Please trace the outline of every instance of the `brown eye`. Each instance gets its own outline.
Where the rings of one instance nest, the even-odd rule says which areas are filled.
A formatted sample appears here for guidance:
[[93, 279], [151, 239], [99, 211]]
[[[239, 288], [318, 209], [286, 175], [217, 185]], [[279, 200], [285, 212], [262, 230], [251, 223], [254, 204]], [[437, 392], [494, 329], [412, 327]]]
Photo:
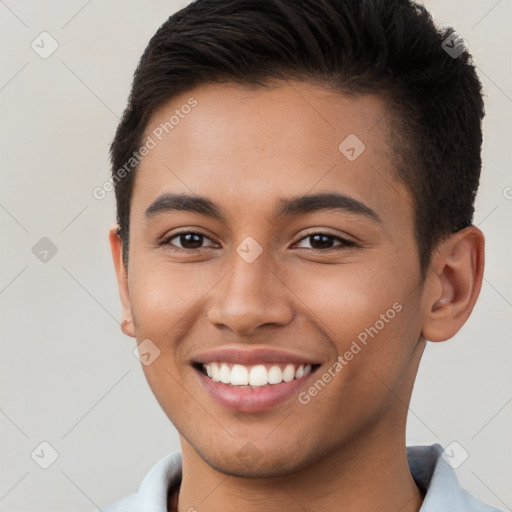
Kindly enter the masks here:
[[[350, 246], [356, 246], [355, 242], [350, 241], [338, 236], [325, 233], [311, 233], [301, 239], [299, 243], [305, 240], [310, 240], [311, 247], [305, 247], [303, 248], [314, 250], [324, 251], [335, 250], [340, 250]], [[337, 246], [333, 246], [333, 241], [338, 241], [341, 243]]]
[[[169, 237], [168, 237], [161, 242], [161, 245], [168, 246], [174, 250], [197, 250], [202, 248], [204, 240], [210, 240], [210, 238], [203, 234], [198, 232], [187, 231], [187, 232], [176, 233]], [[179, 244], [179, 245], [170, 242], [176, 238]]]

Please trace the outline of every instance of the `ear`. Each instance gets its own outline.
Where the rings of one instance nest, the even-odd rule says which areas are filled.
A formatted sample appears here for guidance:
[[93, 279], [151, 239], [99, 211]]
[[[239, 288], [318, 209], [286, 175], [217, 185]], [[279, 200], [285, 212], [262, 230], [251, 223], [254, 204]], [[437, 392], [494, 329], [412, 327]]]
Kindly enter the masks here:
[[116, 273], [123, 314], [123, 320], [121, 324], [121, 329], [127, 336], [135, 337], [134, 324], [131, 309], [131, 304], [128, 285], [127, 271], [122, 260], [122, 239], [118, 231], [120, 226], [116, 225], [109, 230], [109, 238], [114, 265]]
[[465, 323], [472, 311], [480, 292], [483, 277], [484, 265], [484, 234], [474, 226], [470, 226], [455, 233], [442, 243], [434, 254], [427, 285], [425, 289], [424, 318], [422, 334], [425, 339], [435, 342], [447, 340], [455, 335]]

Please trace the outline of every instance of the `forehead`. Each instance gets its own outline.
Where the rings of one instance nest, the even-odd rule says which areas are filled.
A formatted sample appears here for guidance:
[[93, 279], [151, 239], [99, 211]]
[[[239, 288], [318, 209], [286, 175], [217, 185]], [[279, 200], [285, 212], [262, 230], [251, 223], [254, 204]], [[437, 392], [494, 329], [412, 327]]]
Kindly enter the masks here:
[[382, 216], [405, 222], [412, 219], [412, 200], [405, 186], [395, 179], [393, 154], [388, 145], [391, 126], [385, 102], [377, 95], [346, 96], [309, 83], [275, 81], [265, 88], [245, 87], [234, 84], [213, 84], [203, 85], [173, 98], [154, 112], [146, 128], [144, 139], [151, 138], [156, 144], [141, 161], [135, 182], [132, 208], [140, 211], [164, 191], [201, 195], [220, 200], [227, 211], [235, 208], [239, 217], [245, 212], [254, 216], [254, 210], [270, 210], [275, 204], [275, 197], [294, 196], [317, 192], [334, 191], [348, 195], [369, 205]]

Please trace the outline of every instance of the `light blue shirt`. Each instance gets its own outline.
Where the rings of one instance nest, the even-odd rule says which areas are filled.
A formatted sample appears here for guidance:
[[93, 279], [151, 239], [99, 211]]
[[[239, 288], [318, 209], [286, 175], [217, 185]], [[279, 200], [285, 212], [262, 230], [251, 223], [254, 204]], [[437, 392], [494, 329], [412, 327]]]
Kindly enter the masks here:
[[[411, 473], [418, 486], [424, 490], [425, 494], [424, 500], [419, 512], [503, 512], [478, 500], [460, 486], [454, 470], [441, 456], [443, 449], [438, 443], [431, 446], [407, 446], [407, 456]], [[104, 512], [167, 512], [167, 495], [180, 485], [182, 465], [180, 452], [175, 452], [160, 460], [149, 472], [143, 480], [137, 492], [103, 509]]]

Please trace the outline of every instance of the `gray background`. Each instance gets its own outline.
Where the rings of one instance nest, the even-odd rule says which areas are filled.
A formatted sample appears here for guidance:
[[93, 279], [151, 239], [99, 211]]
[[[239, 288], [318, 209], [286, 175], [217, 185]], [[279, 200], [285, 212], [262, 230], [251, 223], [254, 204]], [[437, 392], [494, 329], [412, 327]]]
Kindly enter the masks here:
[[[107, 150], [126, 102], [135, 65], [150, 37], [168, 16], [188, 3], [170, 1], [72, 0], [51, 2], [0, 0], [0, 37], [2, 60], [0, 71], [1, 166], [0, 215], [2, 242], [0, 277], [1, 388], [0, 419], [1, 436], [0, 511], [93, 511], [136, 491], [144, 475], [162, 456], [179, 449], [178, 435], [152, 395], [133, 351], [136, 342], [120, 333], [121, 311], [107, 233], [115, 218], [113, 192], [100, 202], [91, 193], [109, 177]], [[458, 443], [470, 456], [456, 471], [461, 484], [477, 497], [503, 510], [512, 510], [512, 451], [511, 430], [512, 408], [511, 357], [512, 277], [510, 259], [512, 252], [512, 192], [510, 124], [512, 115], [511, 45], [511, 0], [429, 1], [424, 2], [441, 25], [452, 25], [467, 39], [486, 93], [484, 167], [475, 220], [486, 236], [486, 270], [480, 298], [469, 321], [451, 341], [428, 345], [418, 375], [409, 415], [407, 444]], [[41, 31], [48, 31], [60, 46], [49, 58], [43, 60], [30, 46]], [[58, 250], [43, 263], [31, 250], [42, 237], [48, 237]], [[49, 462], [50, 450], [39, 443], [48, 441], [59, 457], [46, 471], [30, 457], [35, 449], [40, 463]]]

